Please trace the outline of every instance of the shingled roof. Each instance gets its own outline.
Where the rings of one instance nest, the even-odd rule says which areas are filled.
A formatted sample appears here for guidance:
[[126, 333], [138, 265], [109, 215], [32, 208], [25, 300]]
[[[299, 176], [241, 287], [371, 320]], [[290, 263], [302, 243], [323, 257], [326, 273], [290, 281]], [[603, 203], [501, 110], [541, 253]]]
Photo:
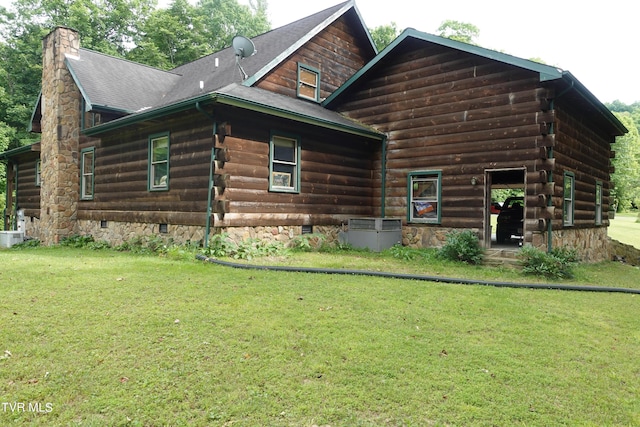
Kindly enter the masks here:
[[[80, 50], [79, 56], [66, 55], [66, 63], [86, 101], [88, 110], [95, 109], [106, 109], [127, 114], [135, 114], [151, 109], [161, 108], [188, 99], [200, 96], [204, 93], [211, 93], [232, 83], [241, 83], [250, 86], [293, 53], [311, 38], [348, 11], [354, 9], [362, 22], [353, 0], [345, 2], [253, 38], [258, 54], [242, 60], [242, 67], [251, 78], [244, 81], [236, 62], [236, 56], [233, 48], [229, 47], [169, 71], [165, 71], [84, 49]], [[372, 55], [376, 52], [367, 30], [362, 33], [370, 38]]]

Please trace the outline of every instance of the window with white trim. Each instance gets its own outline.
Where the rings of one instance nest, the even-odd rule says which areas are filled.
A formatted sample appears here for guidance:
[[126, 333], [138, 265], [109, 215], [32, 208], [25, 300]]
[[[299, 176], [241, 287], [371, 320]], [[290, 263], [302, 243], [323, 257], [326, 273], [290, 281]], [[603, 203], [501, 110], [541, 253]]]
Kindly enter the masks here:
[[563, 209], [563, 224], [566, 226], [570, 226], [574, 225], [575, 196], [575, 175], [570, 172], [564, 172]]
[[408, 180], [408, 209], [407, 218], [408, 222], [433, 223], [440, 223], [441, 219], [441, 171], [420, 171], [409, 173]]
[[81, 173], [80, 188], [82, 200], [92, 200], [94, 196], [94, 157], [95, 151], [93, 147], [81, 150], [81, 166], [80, 164]]
[[148, 187], [150, 191], [161, 191], [169, 189], [169, 164], [170, 144], [168, 132], [163, 134], [153, 135], [149, 138], [149, 178]]
[[270, 142], [270, 168], [269, 191], [294, 192], [299, 192], [300, 172], [300, 146], [299, 139], [294, 137], [272, 134]]

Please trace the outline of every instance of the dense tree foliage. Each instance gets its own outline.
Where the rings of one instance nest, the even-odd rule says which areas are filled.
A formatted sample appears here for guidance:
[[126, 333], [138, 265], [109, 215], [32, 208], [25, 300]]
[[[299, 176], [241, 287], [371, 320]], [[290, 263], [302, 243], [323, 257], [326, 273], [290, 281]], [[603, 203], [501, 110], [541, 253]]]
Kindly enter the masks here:
[[376, 47], [379, 52], [383, 50], [386, 47], [399, 35], [399, 31], [395, 22], [393, 22], [389, 25], [379, 26], [369, 30], [373, 41]]
[[479, 37], [480, 32], [479, 28], [472, 24], [453, 20], [445, 20], [436, 31], [436, 34], [441, 37], [445, 37], [454, 40], [470, 44], [477, 45], [476, 39]]
[[[28, 133], [27, 126], [40, 90], [42, 66], [42, 39], [56, 26], [72, 27], [81, 34], [81, 47], [165, 69], [173, 68], [230, 45], [233, 36], [240, 34], [251, 37], [270, 30], [266, 0], [252, 0], [249, 5], [240, 4], [237, 0], [200, 0], [195, 6], [186, 0], [173, 0], [167, 9], [157, 8], [157, 0], [14, 0], [10, 8], [0, 7], [0, 152], [35, 142], [40, 136]], [[4, 195], [6, 183], [4, 166], [0, 165], [0, 194]]]
[[629, 131], [626, 135], [617, 138], [613, 148], [615, 152], [615, 158], [611, 160], [615, 170], [612, 176], [613, 191], [612, 191], [618, 210], [626, 210], [633, 206], [637, 207], [640, 206], [640, 102], [630, 105], [625, 105], [618, 100], [608, 106]]

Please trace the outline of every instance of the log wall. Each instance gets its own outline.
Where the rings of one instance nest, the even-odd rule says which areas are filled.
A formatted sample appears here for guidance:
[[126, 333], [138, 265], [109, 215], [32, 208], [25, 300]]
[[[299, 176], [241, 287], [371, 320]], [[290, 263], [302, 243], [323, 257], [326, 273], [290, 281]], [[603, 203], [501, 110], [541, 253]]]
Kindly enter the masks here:
[[297, 64], [301, 63], [315, 68], [320, 71], [320, 99], [325, 98], [332, 93], [360, 69], [374, 56], [370, 47], [363, 44], [367, 41], [360, 35], [356, 34], [355, 30], [359, 26], [352, 24], [356, 13], [352, 10], [341, 17], [314, 37], [279, 66], [258, 82], [257, 86], [264, 89], [292, 97], [297, 97]]
[[40, 217], [40, 186], [36, 186], [36, 162], [40, 159], [33, 156], [22, 156], [15, 160], [18, 162], [16, 186], [16, 201], [18, 209], [24, 209], [26, 217]]
[[[541, 147], [552, 144], [550, 136], [545, 136], [554, 117], [553, 112], [545, 112], [549, 91], [541, 87], [536, 73], [444, 47], [421, 44], [401, 52], [387, 63], [379, 64], [364, 86], [357, 88], [339, 109], [353, 118], [373, 126], [388, 134], [386, 196], [386, 216], [407, 218], [407, 176], [410, 171], [433, 170], [442, 171], [442, 227], [483, 229], [486, 219], [484, 169], [523, 168], [534, 174], [544, 161]], [[471, 177], [476, 177], [478, 185], [471, 185]]]
[[[78, 219], [99, 221], [104, 220], [140, 223], [164, 223], [180, 225], [206, 225], [209, 169], [211, 150], [215, 143], [218, 148], [218, 160], [215, 164], [214, 214], [210, 224], [219, 227], [278, 225], [320, 225], [339, 224], [351, 216], [373, 215], [374, 180], [372, 170], [377, 157], [379, 161], [381, 147], [363, 138], [347, 136], [335, 131], [323, 131], [299, 123], [234, 109], [222, 109], [210, 112], [219, 125], [224, 122], [230, 131], [224, 138], [213, 135], [213, 123], [203, 115], [195, 111], [182, 114], [163, 123], [124, 132], [118, 131], [101, 139], [82, 141], [82, 148], [95, 146], [95, 191], [93, 200], [79, 202]], [[269, 139], [272, 131], [299, 136], [301, 143], [301, 177], [300, 192], [296, 194], [269, 192]], [[148, 136], [160, 132], [170, 132], [169, 191], [147, 191], [148, 161]]]
[[575, 200], [574, 223], [573, 228], [587, 228], [595, 226], [595, 203], [596, 181], [601, 181], [603, 185], [603, 221], [602, 226], [607, 226], [609, 222], [608, 216], [610, 188], [610, 173], [611, 143], [615, 142], [615, 138], [603, 132], [599, 132], [588, 120], [565, 104], [559, 102], [557, 108], [556, 136], [557, 142], [554, 151], [556, 170], [554, 200], [556, 210], [553, 223], [554, 229], [564, 228], [562, 215], [563, 197], [563, 177], [565, 172], [572, 172], [575, 176]]

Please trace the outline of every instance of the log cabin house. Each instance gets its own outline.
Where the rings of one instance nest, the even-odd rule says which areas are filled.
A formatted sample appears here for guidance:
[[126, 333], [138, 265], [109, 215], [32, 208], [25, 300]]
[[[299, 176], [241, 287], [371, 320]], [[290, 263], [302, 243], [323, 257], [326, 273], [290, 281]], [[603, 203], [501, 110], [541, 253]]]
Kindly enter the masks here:
[[249, 237], [286, 240], [305, 232], [321, 232], [335, 239], [350, 218], [400, 218], [404, 245], [439, 247], [450, 230], [469, 229], [477, 232], [486, 248], [494, 245], [490, 223], [491, 191], [497, 187], [521, 189], [524, 203], [523, 242], [545, 248], [568, 245], [577, 248], [586, 260], [608, 259], [607, 234], [612, 145], [627, 129], [568, 71], [409, 29], [378, 54], [354, 1], [350, 0], [252, 39], [258, 54], [242, 59], [232, 47], [166, 72], [80, 48], [78, 34], [70, 28], [57, 27], [43, 41], [43, 88], [31, 121], [31, 129], [42, 134], [40, 143], [0, 154], [8, 164], [8, 211], [24, 211], [27, 233], [49, 245], [70, 234], [88, 234], [117, 243], [137, 235], [165, 234], [179, 241], [206, 241], [212, 233], [223, 231], [238, 239]]

